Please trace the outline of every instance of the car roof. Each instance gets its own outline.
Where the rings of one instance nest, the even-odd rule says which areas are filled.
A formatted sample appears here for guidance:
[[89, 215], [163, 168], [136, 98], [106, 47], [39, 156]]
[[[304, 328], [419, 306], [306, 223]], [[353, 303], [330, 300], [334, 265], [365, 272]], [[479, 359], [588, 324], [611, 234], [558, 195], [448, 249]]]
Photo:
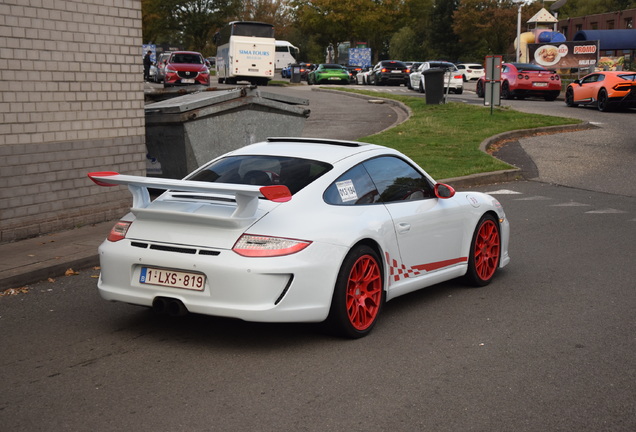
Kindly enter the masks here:
[[293, 137], [270, 137], [265, 141], [249, 145], [236, 150], [230, 153], [232, 155], [273, 155], [295, 157], [316, 160], [332, 164], [347, 157], [362, 153], [373, 151], [392, 153], [399, 153], [394, 150], [383, 146], [355, 141], [336, 140], [315, 138]]
[[517, 70], [537, 70], [542, 71], [547, 70], [546, 68], [540, 65], [529, 63], [508, 63], [506, 64], [514, 66]]

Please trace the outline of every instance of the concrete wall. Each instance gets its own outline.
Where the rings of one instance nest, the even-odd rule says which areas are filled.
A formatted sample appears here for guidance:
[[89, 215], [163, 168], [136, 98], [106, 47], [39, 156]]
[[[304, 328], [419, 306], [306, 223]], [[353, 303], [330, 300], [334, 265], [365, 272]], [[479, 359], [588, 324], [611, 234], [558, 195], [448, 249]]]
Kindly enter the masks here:
[[141, 0], [1, 0], [0, 5], [0, 243], [7, 242], [116, 218], [124, 214], [130, 204], [130, 193], [122, 188], [107, 189], [93, 185], [86, 175], [90, 171], [113, 170], [135, 175], [145, 175], [145, 138], [141, 24]]

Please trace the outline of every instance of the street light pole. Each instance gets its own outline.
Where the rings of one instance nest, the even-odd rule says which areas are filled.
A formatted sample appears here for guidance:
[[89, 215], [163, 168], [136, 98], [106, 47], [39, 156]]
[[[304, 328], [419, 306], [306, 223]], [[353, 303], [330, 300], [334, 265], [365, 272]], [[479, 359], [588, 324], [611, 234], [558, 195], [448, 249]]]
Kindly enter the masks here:
[[521, 31], [521, 9], [523, 5], [523, 1], [519, 2], [518, 9], [517, 22], [516, 49], [516, 60], [517, 64], [519, 62], [521, 43], [520, 37]]

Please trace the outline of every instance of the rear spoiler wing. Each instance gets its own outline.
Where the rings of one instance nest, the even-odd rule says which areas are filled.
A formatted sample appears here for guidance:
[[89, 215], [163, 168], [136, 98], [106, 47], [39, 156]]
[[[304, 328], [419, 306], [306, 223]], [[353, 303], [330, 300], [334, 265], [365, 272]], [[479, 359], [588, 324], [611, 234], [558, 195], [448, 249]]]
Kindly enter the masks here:
[[127, 185], [133, 197], [132, 209], [142, 209], [147, 207], [151, 202], [148, 189], [172, 190], [189, 192], [210, 193], [232, 196], [238, 205], [231, 218], [248, 218], [254, 216], [258, 207], [258, 200], [261, 196], [273, 202], [288, 202], [291, 198], [291, 193], [285, 185], [261, 186], [231, 184], [184, 180], [156, 178], [152, 178], [139, 176], [123, 175], [116, 172], [92, 172], [87, 175], [97, 185], [107, 187], [121, 185]]

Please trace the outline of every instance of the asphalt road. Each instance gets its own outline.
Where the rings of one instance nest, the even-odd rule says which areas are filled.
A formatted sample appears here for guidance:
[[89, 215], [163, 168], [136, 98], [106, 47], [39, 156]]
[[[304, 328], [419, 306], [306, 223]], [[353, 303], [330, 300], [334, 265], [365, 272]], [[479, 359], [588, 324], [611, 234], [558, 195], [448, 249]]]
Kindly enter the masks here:
[[[33, 286], [28, 294], [0, 298], [0, 430], [17, 431], [203, 430], [218, 431], [490, 431], [636, 431], [636, 329], [633, 255], [636, 236], [636, 202], [633, 195], [615, 192], [615, 184], [598, 175], [599, 190], [547, 181], [524, 181], [477, 188], [494, 194], [503, 204], [512, 227], [511, 263], [488, 287], [474, 290], [456, 280], [390, 301], [370, 336], [354, 341], [336, 339], [323, 334], [317, 326], [249, 323], [203, 316], [168, 319], [156, 317], [143, 308], [101, 301], [95, 287], [97, 271], [85, 268], [79, 275]], [[563, 160], [564, 171], [577, 172], [581, 157]], [[565, 141], [561, 135], [552, 137], [552, 147]], [[629, 158], [633, 149], [621, 144], [626, 154], [617, 159]], [[534, 142], [520, 141], [524, 149], [535, 146]], [[333, 106], [350, 106], [347, 99]]]

